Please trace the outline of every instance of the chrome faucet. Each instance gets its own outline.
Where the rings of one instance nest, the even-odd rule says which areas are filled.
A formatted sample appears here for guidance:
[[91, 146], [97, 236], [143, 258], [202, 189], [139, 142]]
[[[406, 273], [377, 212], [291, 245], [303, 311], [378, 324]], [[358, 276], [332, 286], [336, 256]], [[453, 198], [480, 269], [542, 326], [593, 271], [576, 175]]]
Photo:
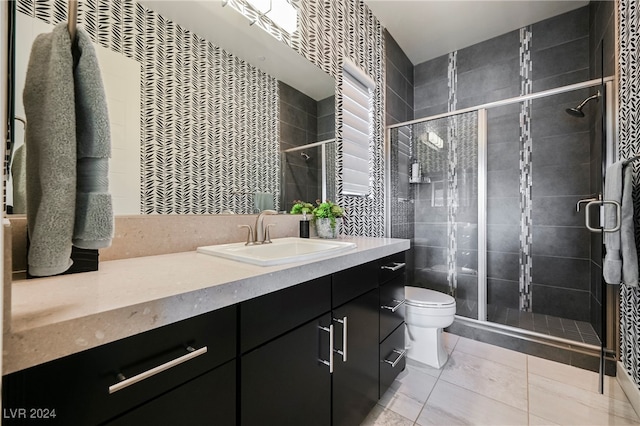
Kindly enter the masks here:
[[[256, 219], [254, 230], [254, 234], [253, 243], [256, 244], [261, 243], [266, 244], [271, 243], [269, 235], [269, 225], [264, 229], [263, 221], [265, 215], [277, 215], [277, 212], [274, 210], [267, 210], [260, 212]], [[260, 237], [263, 240], [259, 240]]]

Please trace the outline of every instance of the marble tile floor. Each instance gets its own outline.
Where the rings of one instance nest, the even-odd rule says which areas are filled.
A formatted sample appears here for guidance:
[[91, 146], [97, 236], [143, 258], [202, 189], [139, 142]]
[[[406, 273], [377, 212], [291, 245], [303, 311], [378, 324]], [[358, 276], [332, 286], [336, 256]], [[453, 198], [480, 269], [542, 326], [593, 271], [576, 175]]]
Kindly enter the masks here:
[[384, 425], [597, 425], [640, 425], [640, 419], [614, 377], [605, 377], [605, 395], [598, 394], [598, 374], [585, 370], [450, 334], [444, 333], [446, 345], [450, 358], [444, 367], [439, 370], [409, 360], [407, 366], [362, 424], [363, 426]]

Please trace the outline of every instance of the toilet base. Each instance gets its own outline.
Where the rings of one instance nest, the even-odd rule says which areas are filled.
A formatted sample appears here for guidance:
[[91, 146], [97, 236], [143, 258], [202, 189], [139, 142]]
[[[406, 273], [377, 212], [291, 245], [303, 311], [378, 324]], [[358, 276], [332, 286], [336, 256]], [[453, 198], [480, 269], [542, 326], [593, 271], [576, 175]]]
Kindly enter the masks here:
[[407, 324], [405, 330], [405, 338], [407, 353], [407, 358], [438, 369], [442, 368], [448, 360], [448, 353], [445, 348], [442, 336], [443, 328], [429, 328], [417, 327]]

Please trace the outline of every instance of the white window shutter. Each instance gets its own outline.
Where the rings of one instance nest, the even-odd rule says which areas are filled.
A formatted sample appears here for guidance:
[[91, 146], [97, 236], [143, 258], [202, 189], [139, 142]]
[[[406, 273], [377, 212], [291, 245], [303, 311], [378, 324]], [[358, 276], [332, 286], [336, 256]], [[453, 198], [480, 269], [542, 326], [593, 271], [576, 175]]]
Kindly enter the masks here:
[[342, 193], [346, 195], [364, 196], [368, 195], [370, 190], [369, 149], [372, 117], [371, 106], [371, 94], [373, 87], [373, 81], [354, 65], [346, 62], [343, 69], [343, 129], [342, 136], [343, 140], [342, 147], [343, 168], [342, 173], [343, 188]]

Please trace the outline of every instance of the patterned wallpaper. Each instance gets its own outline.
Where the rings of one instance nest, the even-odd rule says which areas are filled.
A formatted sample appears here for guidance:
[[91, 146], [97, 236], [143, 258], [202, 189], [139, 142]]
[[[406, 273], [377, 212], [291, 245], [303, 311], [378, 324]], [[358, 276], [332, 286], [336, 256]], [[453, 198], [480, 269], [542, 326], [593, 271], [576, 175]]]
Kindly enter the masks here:
[[[640, 117], [640, 77], [637, 71], [640, 66], [640, 0], [618, 0], [618, 18], [619, 26], [618, 30], [619, 54], [618, 62], [619, 80], [619, 135], [618, 158], [627, 158], [640, 154], [640, 144], [638, 140]], [[640, 388], [640, 289], [620, 285], [620, 325], [621, 361], [637, 386]], [[633, 165], [633, 193], [635, 216], [636, 242], [640, 242], [640, 162], [635, 161]]]
[[[79, 2], [78, 21], [96, 43], [135, 59], [142, 64], [142, 180], [141, 209], [142, 213], [219, 213], [225, 208], [231, 208], [238, 213], [252, 213], [252, 191], [272, 192], [278, 200], [279, 182], [277, 84], [274, 79], [201, 38], [131, 0], [87, 0]], [[373, 105], [374, 129], [371, 145], [371, 193], [369, 197], [336, 197], [347, 210], [346, 233], [354, 235], [382, 236], [384, 232], [383, 192], [384, 98], [384, 38], [382, 26], [362, 1], [293, 0], [299, 11], [299, 31], [291, 36], [282, 33], [263, 18], [258, 23], [336, 79], [336, 133], [339, 151], [341, 147], [342, 61], [347, 56], [377, 82]], [[51, 0], [44, 1], [18, 0], [18, 11], [53, 24], [66, 20], [67, 1]], [[336, 181], [339, 194], [341, 190], [341, 157], [337, 155]], [[232, 0], [232, 7], [247, 9], [244, 0]]]

